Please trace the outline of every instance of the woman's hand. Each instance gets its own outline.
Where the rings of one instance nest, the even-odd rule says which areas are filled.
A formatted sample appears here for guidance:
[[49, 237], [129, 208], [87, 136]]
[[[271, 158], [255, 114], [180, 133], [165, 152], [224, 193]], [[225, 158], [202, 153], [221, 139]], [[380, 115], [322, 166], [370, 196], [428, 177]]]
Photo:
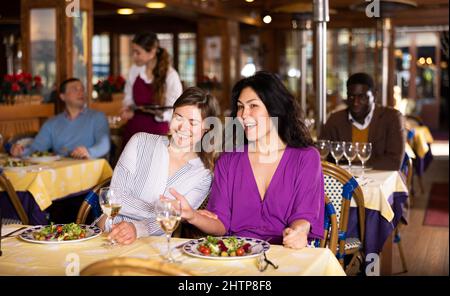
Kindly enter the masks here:
[[123, 107], [120, 111], [120, 116], [122, 120], [130, 120], [134, 115], [134, 111], [133, 111], [128, 107]]
[[190, 223], [194, 217], [195, 215], [195, 211], [190, 205], [186, 198], [175, 190], [176, 189], [170, 188], [169, 191], [176, 199], [180, 201], [181, 205], [181, 218], [186, 220], [186, 221]]
[[307, 246], [307, 240], [308, 232], [307, 232], [302, 229], [298, 228], [299, 229], [294, 229], [290, 227], [288, 227], [284, 229], [283, 234], [283, 245], [288, 248], [297, 249], [301, 249]]
[[119, 223], [112, 226], [112, 230], [108, 237], [108, 239], [112, 239], [119, 243], [120, 244], [127, 245], [133, 243], [137, 238], [137, 234], [136, 229], [133, 223], [123, 221]]

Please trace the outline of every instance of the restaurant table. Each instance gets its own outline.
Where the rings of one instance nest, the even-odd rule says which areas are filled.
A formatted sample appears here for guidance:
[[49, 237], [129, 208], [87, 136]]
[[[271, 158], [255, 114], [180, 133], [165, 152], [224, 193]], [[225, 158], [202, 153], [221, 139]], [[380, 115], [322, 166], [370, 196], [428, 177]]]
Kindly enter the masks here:
[[[5, 169], [4, 172], [18, 194], [20, 200], [25, 210], [29, 215], [31, 224], [46, 224], [45, 210], [51, 205], [53, 201], [82, 193], [87, 191], [102, 181], [112, 176], [112, 169], [105, 159], [89, 159], [85, 160], [67, 159], [61, 159], [61, 160], [29, 166], [23, 168]], [[5, 209], [4, 217], [9, 218], [17, 217], [16, 213], [8, 199], [5, 195], [0, 201], [0, 206]], [[0, 197], [6, 194], [0, 191]]]
[[[1, 243], [3, 254], [0, 258], [0, 275], [78, 275], [83, 268], [99, 260], [116, 257], [134, 257], [138, 258], [162, 260], [161, 254], [165, 254], [167, 247], [166, 237], [150, 237], [140, 238], [130, 245], [107, 248], [101, 245], [106, 242], [106, 234], [83, 242], [64, 244], [38, 244], [26, 242], [17, 237], [3, 239]], [[269, 266], [265, 272], [258, 271], [257, 258], [253, 258], [233, 260], [213, 260], [193, 257], [174, 247], [189, 240], [185, 239], [172, 238], [173, 257], [186, 269], [195, 275], [231, 276], [262, 275], [278, 276], [293, 275], [344, 276], [345, 274], [337, 259], [329, 249], [321, 248], [305, 248], [301, 250], [295, 250], [276, 245], [272, 245], [266, 253], [269, 259], [279, 266], [277, 270]], [[18, 226], [6, 226], [3, 233], [18, 228]]]
[[418, 176], [422, 176], [432, 161], [433, 157], [431, 150], [431, 145], [434, 140], [430, 131], [428, 127], [424, 126], [416, 126], [410, 129], [408, 133], [408, 141], [416, 156], [413, 161], [416, 175]]
[[[381, 268], [383, 274], [390, 274], [392, 255], [392, 242], [391, 237], [395, 228], [402, 218], [407, 224], [408, 214], [408, 190], [402, 177], [398, 171], [386, 171], [370, 170], [365, 172], [366, 181], [360, 184], [364, 195], [365, 217], [365, 245], [364, 247], [365, 255], [372, 254], [381, 254]], [[356, 208], [356, 204], [352, 198], [348, 227], [348, 237], [358, 237], [358, 221]]]

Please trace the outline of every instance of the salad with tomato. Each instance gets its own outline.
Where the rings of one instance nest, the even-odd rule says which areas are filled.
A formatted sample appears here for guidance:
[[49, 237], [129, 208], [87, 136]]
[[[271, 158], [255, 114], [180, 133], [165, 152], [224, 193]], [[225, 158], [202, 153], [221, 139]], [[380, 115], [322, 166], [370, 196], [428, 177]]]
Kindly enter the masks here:
[[55, 225], [52, 222], [50, 225], [46, 226], [39, 231], [33, 232], [33, 238], [37, 240], [44, 241], [55, 241], [70, 240], [74, 240], [81, 239], [86, 237], [86, 230], [79, 225], [75, 223], [66, 224], [62, 225], [61, 224]]
[[197, 250], [204, 255], [209, 256], [219, 256], [223, 257], [232, 256], [244, 256], [251, 253], [251, 244], [243, 240], [233, 236], [224, 238], [219, 238], [211, 236], [207, 236], [205, 240], [200, 244], [198, 245]]

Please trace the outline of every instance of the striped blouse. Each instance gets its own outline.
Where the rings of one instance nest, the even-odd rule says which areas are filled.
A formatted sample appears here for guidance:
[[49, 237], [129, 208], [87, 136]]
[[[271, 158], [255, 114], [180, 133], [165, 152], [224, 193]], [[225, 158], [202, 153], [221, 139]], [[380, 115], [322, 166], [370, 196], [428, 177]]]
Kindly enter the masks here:
[[[178, 192], [186, 197], [193, 208], [198, 208], [207, 196], [211, 187], [212, 177], [211, 171], [205, 168], [199, 157], [189, 161], [172, 176], [168, 176], [169, 160], [168, 146], [169, 142], [168, 137], [144, 133], [137, 133], [129, 141], [119, 159], [114, 171], [111, 183], [111, 187], [125, 188], [130, 192], [129, 196], [122, 200], [122, 207], [118, 216], [114, 217], [114, 224], [124, 221], [130, 222], [135, 225], [138, 237], [164, 234], [157, 221], [154, 207], [154, 203], [162, 195], [171, 198], [175, 198], [169, 193], [168, 188], [173, 188]], [[109, 224], [105, 230], [110, 231]]]

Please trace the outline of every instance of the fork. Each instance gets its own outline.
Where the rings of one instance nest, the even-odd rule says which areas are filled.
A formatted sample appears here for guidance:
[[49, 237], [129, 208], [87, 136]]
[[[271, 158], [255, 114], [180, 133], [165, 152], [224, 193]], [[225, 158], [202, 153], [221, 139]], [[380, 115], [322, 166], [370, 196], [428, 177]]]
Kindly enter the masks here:
[[279, 267], [279, 266], [271, 261], [267, 258], [266, 252], [263, 252], [265, 262], [266, 262], [272, 266], [275, 268], [273, 269], [278, 269]]

